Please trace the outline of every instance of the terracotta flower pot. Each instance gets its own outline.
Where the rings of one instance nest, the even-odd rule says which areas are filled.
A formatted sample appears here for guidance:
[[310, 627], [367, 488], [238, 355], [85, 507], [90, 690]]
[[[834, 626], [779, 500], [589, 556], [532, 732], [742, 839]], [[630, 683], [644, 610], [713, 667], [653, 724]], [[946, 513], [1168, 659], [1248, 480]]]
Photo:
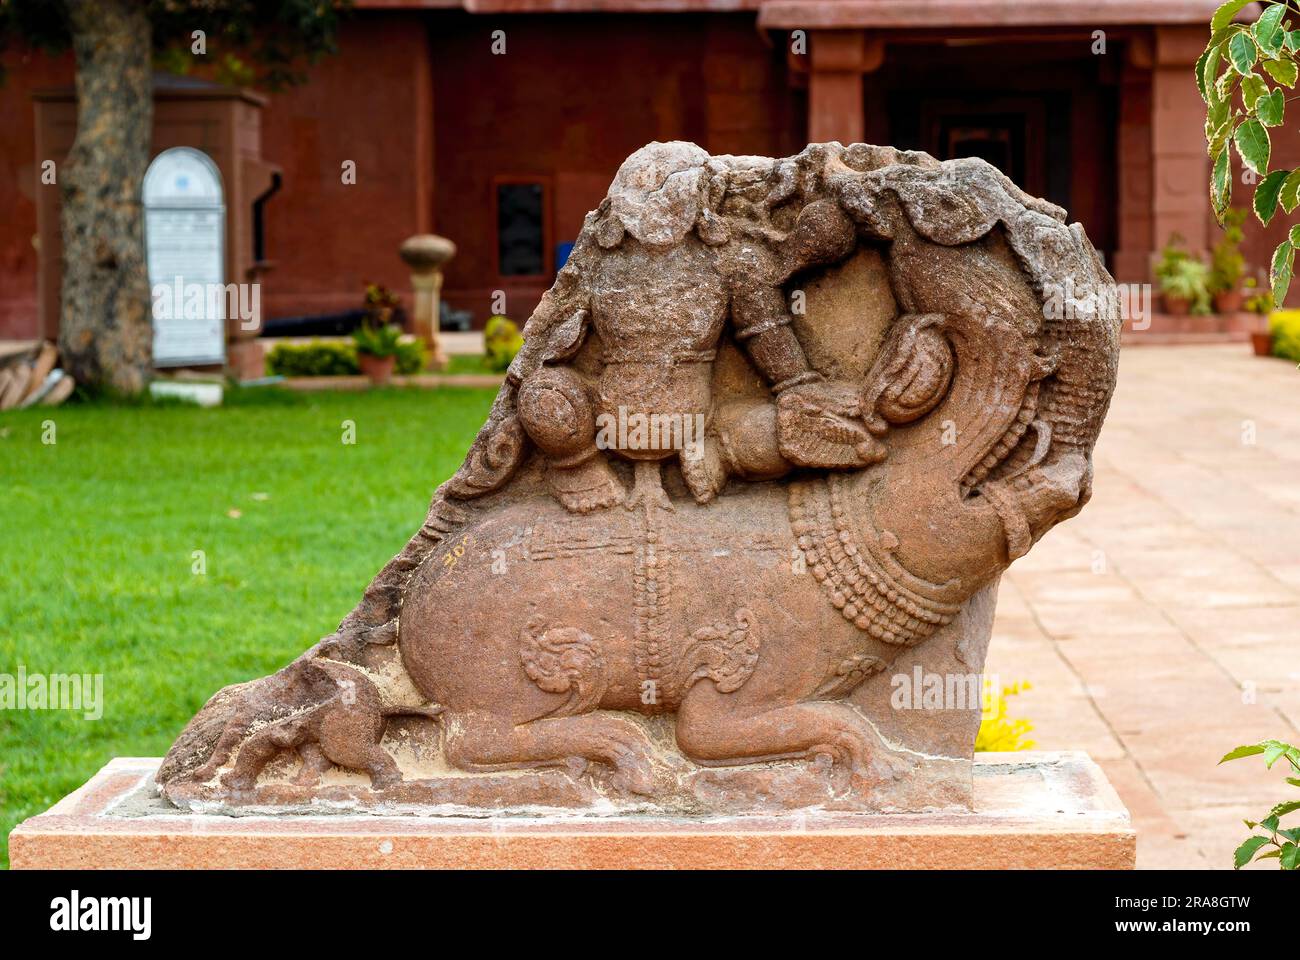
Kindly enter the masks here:
[[384, 385], [391, 379], [395, 365], [396, 359], [395, 355], [380, 357], [364, 353], [359, 353], [358, 360], [361, 372], [369, 378], [374, 385]]
[[1168, 294], [1161, 295], [1165, 314], [1174, 315], [1187, 315], [1190, 311], [1191, 302], [1189, 298]]
[[1273, 334], [1269, 331], [1256, 331], [1251, 333], [1251, 340], [1253, 351], [1256, 356], [1272, 356], [1272, 350]]
[[1243, 297], [1242, 291], [1236, 289], [1215, 293], [1213, 297], [1215, 312], [1221, 314], [1229, 314], [1238, 312], [1242, 309]]

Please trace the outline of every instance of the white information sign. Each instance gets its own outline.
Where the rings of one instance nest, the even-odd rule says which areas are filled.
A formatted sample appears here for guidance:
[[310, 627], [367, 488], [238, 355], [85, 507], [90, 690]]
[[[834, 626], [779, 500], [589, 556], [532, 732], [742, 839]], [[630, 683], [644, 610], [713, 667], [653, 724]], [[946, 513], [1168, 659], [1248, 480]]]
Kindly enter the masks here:
[[225, 363], [227, 300], [224, 273], [224, 195], [219, 171], [207, 154], [190, 147], [175, 147], [160, 153], [151, 163], [143, 182], [147, 266], [153, 298], [154, 362], [156, 366]]

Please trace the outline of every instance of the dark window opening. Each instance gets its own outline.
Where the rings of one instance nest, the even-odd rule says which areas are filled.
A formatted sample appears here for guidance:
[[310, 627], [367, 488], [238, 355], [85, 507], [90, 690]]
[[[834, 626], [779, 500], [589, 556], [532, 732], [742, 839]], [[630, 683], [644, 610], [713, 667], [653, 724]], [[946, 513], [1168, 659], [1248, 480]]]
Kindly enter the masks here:
[[497, 222], [499, 275], [504, 276], [536, 276], [545, 273], [545, 248], [544, 191], [541, 183], [504, 183], [497, 185]]

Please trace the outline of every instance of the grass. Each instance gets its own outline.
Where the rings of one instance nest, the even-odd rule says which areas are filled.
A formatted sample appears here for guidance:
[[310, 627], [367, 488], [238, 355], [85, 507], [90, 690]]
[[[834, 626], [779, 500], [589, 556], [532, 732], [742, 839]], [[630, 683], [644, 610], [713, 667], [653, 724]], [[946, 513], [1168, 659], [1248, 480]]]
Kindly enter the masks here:
[[469, 355], [453, 354], [448, 357], [448, 366], [440, 372], [444, 374], [495, 374], [499, 375], [504, 371], [496, 371], [488, 368], [485, 355]]
[[[336, 627], [372, 577], [420, 525], [434, 488], [458, 467], [493, 398], [491, 390], [410, 390], [301, 394], [260, 388], [229, 396], [226, 407], [208, 410], [178, 405], [118, 406], [94, 403], [0, 414], [0, 672], [103, 674], [103, 717], [95, 721], [70, 711], [0, 710], [0, 864], [7, 867], [7, 835], [16, 823], [45, 809], [82, 783], [113, 756], [159, 756], [208, 697], [222, 686], [273, 672]], [[355, 423], [355, 444], [343, 444], [344, 420]], [[47, 420], [54, 425], [55, 443], [41, 443]], [[195, 572], [199, 550], [207, 572]]]

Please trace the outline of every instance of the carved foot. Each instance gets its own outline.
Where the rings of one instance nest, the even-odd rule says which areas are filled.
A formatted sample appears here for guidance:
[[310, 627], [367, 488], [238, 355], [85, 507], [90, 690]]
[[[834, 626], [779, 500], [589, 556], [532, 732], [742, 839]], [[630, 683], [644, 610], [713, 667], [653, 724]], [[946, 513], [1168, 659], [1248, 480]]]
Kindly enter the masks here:
[[603, 455], [596, 454], [580, 462], [566, 465], [553, 462], [548, 465], [547, 474], [548, 485], [556, 498], [569, 512], [582, 514], [613, 506], [623, 501], [625, 490]]
[[838, 736], [834, 742], [815, 745], [807, 753], [815, 768], [841, 772], [847, 775], [847, 785], [850, 792], [866, 797], [884, 784], [902, 779], [914, 771], [916, 761], [891, 749], [874, 735], [875, 742], [868, 744], [856, 733]]
[[768, 707], [736, 701], [709, 683], [699, 683], [690, 690], [678, 711], [676, 726], [677, 742], [683, 753], [695, 760], [707, 763], [738, 763], [755, 759], [782, 757], [806, 757], [818, 768], [844, 773], [846, 789], [867, 799], [880, 784], [905, 777], [915, 766], [910, 758], [890, 748], [863, 715], [844, 702], [802, 702]]
[[816, 382], [787, 389], [777, 397], [777, 427], [779, 451], [784, 458], [797, 466], [817, 468], [859, 468], [884, 458], [885, 448], [871, 435], [863, 419], [857, 386], [835, 382]]
[[661, 467], [659, 461], [639, 460], [634, 462], [634, 485], [624, 504], [630, 510], [639, 507], [652, 508], [656, 507], [675, 513], [675, 508], [662, 486]]
[[679, 461], [683, 477], [695, 500], [701, 504], [708, 503], [718, 495], [726, 485], [728, 478], [728, 471], [720, 444], [714, 436], [705, 439], [698, 449], [683, 451]]

